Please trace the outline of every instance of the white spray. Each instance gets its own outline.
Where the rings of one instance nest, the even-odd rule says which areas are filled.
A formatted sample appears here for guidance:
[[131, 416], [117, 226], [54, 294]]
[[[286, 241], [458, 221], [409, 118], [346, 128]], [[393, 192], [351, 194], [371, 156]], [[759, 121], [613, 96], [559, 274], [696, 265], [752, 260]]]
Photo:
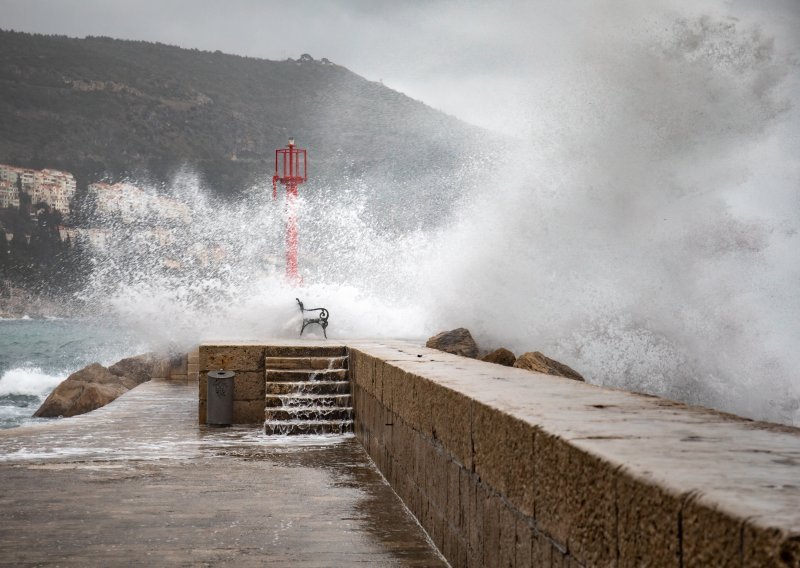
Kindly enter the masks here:
[[305, 283], [298, 291], [282, 281], [283, 227], [282, 208], [269, 200], [270, 187], [255, 187], [236, 205], [212, 202], [189, 172], [177, 177], [171, 193], [193, 207], [190, 225], [170, 228], [168, 242], [137, 241], [129, 224], [113, 228], [119, 238], [97, 254], [97, 268], [86, 297], [111, 306], [116, 316], [155, 341], [185, 345], [205, 339], [291, 337], [298, 331], [295, 297], [331, 310], [331, 337], [394, 337], [421, 339], [447, 328], [467, 326], [485, 349], [503, 345], [517, 351], [540, 350], [580, 370], [591, 382], [657, 394], [784, 423], [800, 423], [800, 358], [796, 349], [800, 319], [798, 242], [800, 171], [797, 113], [788, 102], [800, 91], [794, 45], [777, 45], [769, 35], [749, 24], [720, 17], [627, 13], [623, 19], [611, 9], [593, 24], [568, 30], [571, 49], [550, 68], [519, 68], [530, 75], [531, 98], [515, 108], [523, 133], [499, 155], [466, 158], [459, 175], [469, 179], [459, 200], [433, 211], [424, 199], [406, 203], [426, 219], [434, 212], [440, 223], [413, 230], [391, 226], [373, 197], [398, 190], [356, 180], [340, 186], [310, 188], [300, 202], [300, 261]]

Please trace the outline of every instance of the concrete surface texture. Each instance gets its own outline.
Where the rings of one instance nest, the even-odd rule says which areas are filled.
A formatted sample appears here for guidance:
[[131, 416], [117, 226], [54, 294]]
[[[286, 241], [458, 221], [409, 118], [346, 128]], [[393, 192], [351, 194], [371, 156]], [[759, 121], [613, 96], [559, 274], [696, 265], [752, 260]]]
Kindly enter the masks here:
[[344, 566], [447, 566], [445, 562], [375, 468], [354, 437], [266, 438], [260, 427], [211, 428], [197, 425], [198, 388], [196, 382], [155, 380], [137, 387], [107, 406], [83, 416], [0, 432], [0, 565], [5, 566]]
[[350, 342], [349, 346], [357, 435], [386, 478], [454, 566], [800, 566], [800, 429], [754, 422], [706, 409], [469, 359], [401, 342]]

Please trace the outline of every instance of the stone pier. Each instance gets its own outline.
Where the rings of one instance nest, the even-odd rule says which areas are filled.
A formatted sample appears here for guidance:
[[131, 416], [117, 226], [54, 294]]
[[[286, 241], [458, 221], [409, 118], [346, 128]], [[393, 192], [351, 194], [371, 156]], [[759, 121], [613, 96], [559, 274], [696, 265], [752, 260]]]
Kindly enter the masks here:
[[[403, 342], [347, 342], [355, 412], [355, 434], [387, 480], [452, 566], [800, 566], [800, 429], [755, 422], [703, 408], [468, 359]], [[263, 369], [264, 345], [207, 344], [200, 347], [200, 374], [217, 367], [257, 374]]]
[[176, 378], [172, 380], [155, 379], [132, 389], [108, 405], [84, 415], [0, 431], [0, 566], [129, 567], [177, 566], [297, 567], [403, 566], [423, 568], [448, 566], [392, 491], [353, 436], [324, 439], [287, 440], [265, 438], [260, 427], [213, 428], [197, 425], [198, 383]]
[[[206, 343], [170, 369], [173, 380], [150, 381], [93, 413], [44, 425], [0, 432], [0, 564], [37, 565], [55, 558], [65, 565], [164, 565], [190, 565], [427, 566], [445, 565], [470, 567], [675, 566], [800, 567], [800, 429], [746, 420], [703, 408], [459, 357], [403, 341], [308, 342]], [[322, 345], [347, 352], [356, 434], [327, 446], [278, 445], [261, 430], [265, 400], [265, 359], [275, 350], [318, 348]], [[238, 372], [234, 420], [248, 425], [216, 430], [203, 425], [205, 372], [222, 369]]]

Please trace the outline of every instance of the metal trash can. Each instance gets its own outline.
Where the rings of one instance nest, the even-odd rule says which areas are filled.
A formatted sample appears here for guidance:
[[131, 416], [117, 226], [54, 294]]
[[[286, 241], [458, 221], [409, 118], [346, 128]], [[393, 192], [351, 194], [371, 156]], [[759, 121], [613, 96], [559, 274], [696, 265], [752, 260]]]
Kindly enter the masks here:
[[208, 425], [223, 426], [230, 426], [233, 422], [233, 398], [234, 382], [235, 372], [220, 370], [207, 373], [207, 411], [206, 422]]

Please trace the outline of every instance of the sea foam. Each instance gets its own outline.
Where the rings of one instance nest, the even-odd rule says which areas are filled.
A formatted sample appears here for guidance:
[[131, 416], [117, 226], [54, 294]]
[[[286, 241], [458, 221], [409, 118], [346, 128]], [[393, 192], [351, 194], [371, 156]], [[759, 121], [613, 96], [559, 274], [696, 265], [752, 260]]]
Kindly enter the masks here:
[[56, 374], [43, 372], [41, 369], [33, 367], [23, 367], [6, 370], [0, 377], [0, 396], [7, 395], [30, 395], [34, 396], [45, 397], [66, 377], [68, 373], [60, 373]]

